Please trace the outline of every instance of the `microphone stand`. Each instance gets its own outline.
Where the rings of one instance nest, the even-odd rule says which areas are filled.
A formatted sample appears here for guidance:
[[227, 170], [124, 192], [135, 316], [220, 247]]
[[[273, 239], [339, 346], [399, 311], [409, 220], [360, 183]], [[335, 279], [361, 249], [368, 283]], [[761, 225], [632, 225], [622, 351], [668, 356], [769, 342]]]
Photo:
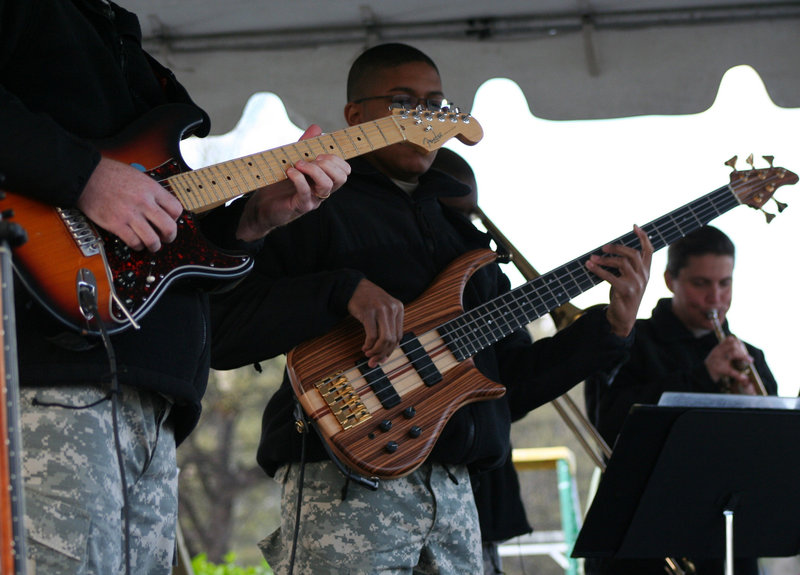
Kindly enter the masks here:
[[[19, 417], [19, 378], [18, 374], [11, 248], [22, 244], [28, 239], [25, 231], [17, 224], [6, 220], [14, 215], [9, 211], [0, 212], [0, 316], [2, 320], [0, 327], [0, 346], [4, 350], [0, 357], [0, 574], [27, 575], [24, 518], [25, 514], [22, 479], [20, 426]], [[6, 196], [0, 190], [0, 201]]]

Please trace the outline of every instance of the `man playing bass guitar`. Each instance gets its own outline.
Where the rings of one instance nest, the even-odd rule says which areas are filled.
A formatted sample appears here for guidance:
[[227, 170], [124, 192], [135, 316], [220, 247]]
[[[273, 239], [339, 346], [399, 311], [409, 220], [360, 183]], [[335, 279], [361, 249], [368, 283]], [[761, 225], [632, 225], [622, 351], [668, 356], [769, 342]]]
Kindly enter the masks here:
[[[358, 367], [367, 377], [391, 369], [393, 354], [420, 352], [414, 336], [416, 321], [404, 312], [455, 259], [474, 249], [487, 249], [489, 240], [461, 214], [439, 202], [439, 197], [469, 193], [467, 186], [430, 167], [436, 155], [402, 143], [369, 154], [353, 162], [349, 182], [319, 209], [269, 236], [256, 259], [254, 272], [233, 292], [214, 299], [212, 311], [215, 334], [212, 365], [222, 369], [238, 367], [283, 353], [311, 337], [324, 335], [346, 317], [359, 327], [355, 352], [365, 357]], [[297, 434], [295, 400], [288, 378], [267, 404], [258, 459], [265, 471], [283, 484], [282, 526], [260, 544], [275, 572], [322, 573], [425, 573], [458, 574], [482, 572], [480, 531], [469, 476], [503, 464], [509, 452], [510, 410], [506, 398], [469, 401], [439, 422], [429, 411], [404, 403], [409, 395], [378, 377], [372, 386], [392, 416], [355, 427], [369, 429], [367, 443], [409, 422], [408, 437], [419, 438], [440, 425], [442, 429], [425, 460], [381, 481], [376, 491], [351, 475], [343, 476], [315, 434]], [[472, 360], [463, 361], [456, 370], [468, 378], [492, 380], [527, 395], [528, 403], [542, 405], [567, 390], [560, 385], [526, 386], [534, 374], [546, 375], [548, 368], [562, 362], [573, 367], [573, 386], [595, 370], [622, 359], [649, 274], [652, 246], [643, 232], [637, 231], [643, 249], [609, 245], [602, 256], [593, 256], [587, 267], [613, 286], [610, 305], [589, 311], [571, 330], [532, 344], [523, 325], [507, 338], [478, 352]], [[388, 115], [393, 105], [447, 119], [441, 77], [433, 61], [414, 47], [384, 43], [359, 55], [349, 73], [345, 116], [348, 126]], [[476, 270], [464, 288], [464, 306], [470, 309], [509, 290], [509, 281], [493, 262]], [[317, 365], [336, 353], [338, 340], [310, 354], [307, 361]], [[440, 381], [433, 368], [423, 377], [432, 390], [449, 390], [448, 374]], [[381, 452], [404, 456], [404, 441], [381, 441]], [[294, 523], [299, 488], [303, 492], [299, 525]], [[419, 357], [414, 366], [425, 373], [426, 357]], [[436, 314], [443, 302], [431, 301], [427, 309]], [[267, 324], [284, 326], [279, 332], [268, 328]], [[520, 169], [520, 181], [523, 186], [526, 172]]]

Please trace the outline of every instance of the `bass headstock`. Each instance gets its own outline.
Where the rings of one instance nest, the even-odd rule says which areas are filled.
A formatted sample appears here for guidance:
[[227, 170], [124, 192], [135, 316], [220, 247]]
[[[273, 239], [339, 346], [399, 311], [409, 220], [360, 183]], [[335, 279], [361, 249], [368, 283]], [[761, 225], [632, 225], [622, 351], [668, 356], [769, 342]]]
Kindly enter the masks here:
[[783, 211], [788, 205], [772, 197], [779, 186], [794, 184], [798, 182], [798, 175], [784, 168], [773, 166], [774, 156], [761, 156], [769, 163], [769, 168], [756, 169], [754, 165], [753, 156], [751, 153], [745, 162], [750, 165], [750, 170], [736, 170], [737, 155], [724, 163], [733, 169], [730, 178], [730, 188], [740, 203], [745, 204], [764, 213], [768, 224], [776, 215], [768, 212], [763, 209], [764, 204], [771, 199], [775, 202], [779, 213]]
[[437, 110], [430, 109], [420, 106], [413, 108], [407, 108], [397, 107], [392, 110], [392, 119], [403, 132], [406, 141], [423, 149], [430, 152], [439, 148], [450, 139], [454, 137], [466, 145], [475, 145], [483, 138], [483, 130], [478, 121], [468, 113], [462, 112], [459, 108], [449, 105]]

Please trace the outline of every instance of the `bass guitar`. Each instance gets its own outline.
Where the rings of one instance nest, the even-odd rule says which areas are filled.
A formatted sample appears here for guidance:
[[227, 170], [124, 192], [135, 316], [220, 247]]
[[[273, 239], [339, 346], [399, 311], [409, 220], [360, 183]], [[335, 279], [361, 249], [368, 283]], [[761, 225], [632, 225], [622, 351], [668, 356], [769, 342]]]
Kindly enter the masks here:
[[390, 116], [274, 149], [194, 170], [189, 169], [180, 156], [179, 141], [199, 125], [202, 119], [194, 108], [177, 104], [157, 108], [140, 119], [114, 138], [97, 143], [104, 156], [133, 165], [157, 180], [178, 198], [185, 210], [179, 219], [177, 239], [155, 253], [131, 251], [120, 239], [95, 225], [79, 210], [53, 207], [17, 194], [8, 193], [3, 207], [13, 210], [16, 220], [28, 231], [29, 241], [15, 250], [15, 272], [39, 302], [64, 324], [82, 333], [99, 334], [82, 314], [79, 299], [81, 290], [88, 288], [96, 294], [100, 317], [111, 334], [134, 327], [173, 282], [186, 278], [219, 282], [240, 279], [253, 267], [249, 256], [217, 249], [201, 235], [195, 215], [209, 210], [237, 197], [286, 179], [286, 170], [299, 160], [311, 161], [321, 154], [333, 154], [346, 160], [397, 143], [405, 142], [428, 151], [437, 149], [454, 136], [469, 146], [477, 143], [484, 136], [481, 126], [473, 117], [456, 109], [427, 110], [396, 108]]
[[[484, 377], [474, 366], [472, 356], [601, 282], [585, 265], [592, 254], [602, 254], [600, 247], [465, 313], [462, 306], [463, 287], [476, 270], [496, 260], [496, 254], [488, 250], [471, 251], [454, 260], [419, 298], [404, 308], [404, 336], [400, 345], [384, 363], [371, 369], [360, 350], [365, 337], [362, 326], [350, 317], [329, 333], [296, 346], [287, 356], [287, 370], [294, 393], [331, 454], [352, 471], [373, 478], [395, 478], [410, 473], [426, 460], [448, 419], [459, 408], [471, 402], [499, 398], [506, 388]], [[732, 172], [730, 183], [641, 227], [658, 250], [742, 203], [760, 209], [779, 186], [796, 183], [799, 177], [786, 169], [772, 166], [772, 158], [768, 157], [770, 168]], [[609, 243], [641, 248], [637, 236], [632, 232]]]

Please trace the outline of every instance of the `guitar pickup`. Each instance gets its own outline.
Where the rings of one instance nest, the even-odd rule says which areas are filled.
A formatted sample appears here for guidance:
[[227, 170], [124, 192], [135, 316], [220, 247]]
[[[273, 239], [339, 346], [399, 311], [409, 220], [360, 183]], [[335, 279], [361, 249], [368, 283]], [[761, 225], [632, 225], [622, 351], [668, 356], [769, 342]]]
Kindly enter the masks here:
[[372, 417], [360, 397], [355, 391], [345, 375], [338, 374], [324, 380], [315, 386], [344, 430], [351, 428]]

